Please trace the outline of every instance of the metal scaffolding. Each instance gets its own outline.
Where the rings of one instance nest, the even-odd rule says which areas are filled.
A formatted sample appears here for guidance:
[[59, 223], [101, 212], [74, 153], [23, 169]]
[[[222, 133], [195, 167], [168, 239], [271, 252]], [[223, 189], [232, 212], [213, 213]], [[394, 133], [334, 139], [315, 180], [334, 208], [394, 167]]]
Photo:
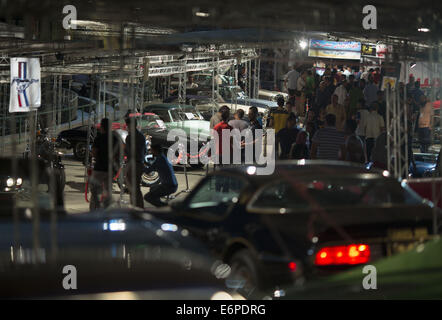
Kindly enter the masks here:
[[389, 172], [393, 174], [393, 176], [399, 179], [404, 179], [408, 177], [409, 160], [408, 155], [408, 133], [407, 106], [405, 105], [406, 97], [401, 98], [398, 89], [394, 90], [393, 91], [389, 86], [386, 91], [386, 113], [387, 155], [388, 162], [387, 163], [387, 168]]

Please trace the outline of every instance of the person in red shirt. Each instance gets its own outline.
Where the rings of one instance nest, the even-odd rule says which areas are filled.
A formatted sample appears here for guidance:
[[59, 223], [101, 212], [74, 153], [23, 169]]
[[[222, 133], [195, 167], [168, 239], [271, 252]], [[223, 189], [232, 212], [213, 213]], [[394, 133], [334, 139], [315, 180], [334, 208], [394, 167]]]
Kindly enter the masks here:
[[[232, 159], [232, 142], [230, 136], [230, 130], [234, 129], [228, 124], [228, 123], [230, 116], [230, 109], [226, 106], [222, 106], [219, 111], [221, 114], [221, 122], [214, 126], [213, 130], [217, 133], [218, 137], [218, 141], [216, 150], [217, 152], [217, 156], [219, 160], [219, 165], [227, 164], [228, 163], [223, 163], [222, 159], [223, 149], [223, 135], [229, 134], [230, 154], [230, 160]], [[224, 130], [229, 130], [227, 131], [222, 131]], [[229, 160], [229, 165], [231, 162], [231, 160], [230, 162]]]
[[377, 67], [373, 73], [373, 80], [376, 85], [378, 85], [380, 82], [381, 75], [380, 73], [380, 69], [378, 68]]

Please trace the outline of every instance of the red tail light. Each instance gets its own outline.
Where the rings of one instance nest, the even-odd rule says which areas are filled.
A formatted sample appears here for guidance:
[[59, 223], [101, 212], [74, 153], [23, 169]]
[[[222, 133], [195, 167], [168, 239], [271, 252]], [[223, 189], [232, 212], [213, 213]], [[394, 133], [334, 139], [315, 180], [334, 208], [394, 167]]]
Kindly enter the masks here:
[[290, 262], [288, 265], [290, 271], [296, 271], [297, 266], [295, 262]]
[[316, 255], [315, 260], [315, 265], [319, 266], [336, 265], [351, 265], [362, 264], [367, 263], [370, 259], [370, 249], [369, 245], [363, 244], [353, 244], [345, 246], [339, 246], [325, 247], [319, 250]]

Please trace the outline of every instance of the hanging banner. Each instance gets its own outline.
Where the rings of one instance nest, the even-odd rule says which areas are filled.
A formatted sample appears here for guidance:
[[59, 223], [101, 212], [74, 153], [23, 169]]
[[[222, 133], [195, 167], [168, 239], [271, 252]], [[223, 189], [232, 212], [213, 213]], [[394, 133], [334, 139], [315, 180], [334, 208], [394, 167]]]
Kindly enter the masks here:
[[10, 58], [10, 65], [11, 66], [10, 73], [11, 84], [10, 95], [9, 113], [18, 112], [28, 112], [32, 109], [40, 107], [41, 103], [41, 76], [40, 63], [38, 58]]
[[361, 56], [361, 42], [342, 42], [322, 40], [315, 40], [311, 39], [309, 45], [308, 56], [313, 57], [325, 58], [338, 59], [342, 59], [359, 60]]
[[310, 42], [309, 48], [312, 49], [332, 50], [345, 51], [351, 51], [360, 52], [361, 50], [361, 43], [359, 42], [343, 42], [335, 41], [321, 40], [317, 40], [311, 39]]

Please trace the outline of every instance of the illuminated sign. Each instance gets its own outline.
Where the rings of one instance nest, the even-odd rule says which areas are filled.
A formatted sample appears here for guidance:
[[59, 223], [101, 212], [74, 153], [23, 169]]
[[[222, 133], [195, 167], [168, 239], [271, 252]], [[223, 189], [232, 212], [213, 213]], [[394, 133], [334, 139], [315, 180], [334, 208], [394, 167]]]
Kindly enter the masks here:
[[362, 49], [361, 51], [362, 55], [369, 56], [377, 56], [376, 46], [367, 44], [362, 44]]
[[340, 59], [359, 60], [361, 55], [361, 42], [341, 42], [321, 40], [315, 40], [311, 39], [310, 42], [308, 56], [313, 57], [327, 58], [336, 59]]

